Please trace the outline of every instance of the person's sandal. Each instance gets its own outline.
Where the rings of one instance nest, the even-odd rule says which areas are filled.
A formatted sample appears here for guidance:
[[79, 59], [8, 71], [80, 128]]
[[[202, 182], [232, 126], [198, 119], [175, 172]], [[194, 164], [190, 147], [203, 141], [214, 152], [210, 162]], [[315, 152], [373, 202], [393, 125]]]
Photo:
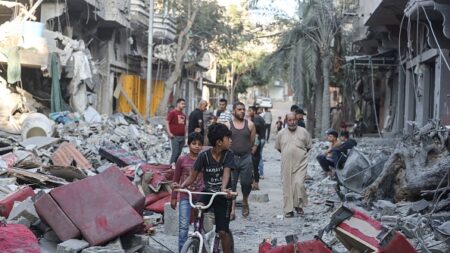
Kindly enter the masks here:
[[295, 208], [295, 209], [298, 215], [299, 214], [301, 216], [305, 215], [304, 214], [304, 210], [301, 208], [297, 208], [299, 207]]
[[247, 204], [243, 204], [242, 209], [242, 213], [243, 217], [248, 217], [249, 215], [249, 205]]
[[289, 212], [285, 214], [284, 217], [287, 218], [293, 218], [294, 216], [294, 212]]

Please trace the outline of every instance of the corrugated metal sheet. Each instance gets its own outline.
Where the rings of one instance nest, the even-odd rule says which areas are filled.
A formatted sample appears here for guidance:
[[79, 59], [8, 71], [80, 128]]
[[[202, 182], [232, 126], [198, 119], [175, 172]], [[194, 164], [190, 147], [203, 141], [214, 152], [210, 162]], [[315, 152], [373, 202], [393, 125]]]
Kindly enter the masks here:
[[[138, 109], [141, 114], [145, 116], [146, 104], [146, 80], [142, 79], [138, 76], [134, 75], [123, 75], [121, 79], [124, 92], [128, 95]], [[154, 115], [163, 97], [164, 91], [164, 80], [152, 80], [151, 103], [151, 116], [155, 116]], [[132, 111], [132, 107], [128, 103], [122, 94], [119, 98], [118, 104], [117, 111], [127, 113]]]

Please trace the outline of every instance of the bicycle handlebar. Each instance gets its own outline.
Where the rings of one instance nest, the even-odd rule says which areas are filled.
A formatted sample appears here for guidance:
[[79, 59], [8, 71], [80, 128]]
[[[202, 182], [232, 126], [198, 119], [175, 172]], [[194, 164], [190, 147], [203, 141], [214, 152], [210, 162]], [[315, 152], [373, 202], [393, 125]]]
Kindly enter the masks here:
[[[196, 209], [206, 210], [207, 209], [211, 206], [215, 197], [220, 195], [221, 196], [226, 196], [229, 194], [226, 192], [217, 192], [213, 193], [205, 192], [193, 192], [189, 190], [185, 189], [179, 189], [181, 188], [177, 189], [174, 189], [174, 191], [176, 191], [186, 193], [189, 195], [189, 202], [192, 207]], [[210, 195], [212, 196], [207, 205], [202, 205], [194, 204], [192, 200], [192, 196], [193, 194], [200, 195]], [[232, 197], [233, 196], [237, 196], [239, 194], [236, 192], [231, 192]]]

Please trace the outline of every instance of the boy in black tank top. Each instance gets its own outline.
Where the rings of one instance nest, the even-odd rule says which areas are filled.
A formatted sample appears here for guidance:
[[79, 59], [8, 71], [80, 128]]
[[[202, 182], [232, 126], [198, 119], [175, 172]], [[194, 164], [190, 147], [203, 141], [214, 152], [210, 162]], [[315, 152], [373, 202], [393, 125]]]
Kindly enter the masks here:
[[[199, 154], [192, 171], [190, 175], [180, 187], [185, 188], [194, 182], [200, 172], [202, 172], [205, 186], [203, 191], [208, 192], [219, 192], [219, 191], [231, 193], [229, 189], [230, 185], [231, 170], [235, 169], [234, 156], [229, 149], [231, 142], [231, 132], [224, 124], [213, 124], [208, 129], [208, 138], [211, 143], [213, 148]], [[229, 193], [227, 197], [221, 196], [216, 196], [211, 207], [214, 209], [215, 220], [216, 224], [216, 231], [220, 236], [224, 253], [231, 252], [231, 243], [229, 235], [229, 227], [231, 207], [231, 201], [232, 195]], [[211, 196], [203, 194], [201, 202], [207, 204]]]

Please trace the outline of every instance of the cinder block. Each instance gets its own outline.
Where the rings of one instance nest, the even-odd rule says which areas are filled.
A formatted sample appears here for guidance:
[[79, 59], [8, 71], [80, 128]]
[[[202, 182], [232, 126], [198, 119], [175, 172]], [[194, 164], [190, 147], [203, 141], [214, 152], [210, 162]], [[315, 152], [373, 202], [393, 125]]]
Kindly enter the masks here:
[[117, 193], [110, 187], [98, 176], [94, 176], [70, 184], [53, 189], [50, 194], [61, 208], [80, 231], [84, 239], [90, 243], [90, 245], [95, 246], [103, 244], [137, 227], [143, 223], [142, 217]]
[[144, 206], [145, 197], [143, 195], [121, 171], [116, 166], [112, 165], [112, 166], [101, 173], [99, 175], [103, 182], [109, 186], [117, 193], [126, 201], [140, 214], [143, 212]]
[[65, 241], [57, 245], [57, 249], [56, 253], [78, 253], [82, 251], [84, 249], [88, 247], [89, 247], [89, 243], [83, 240], [71, 239], [66, 241]]
[[117, 239], [111, 242], [105, 246], [96, 246], [84, 249], [82, 252], [83, 253], [125, 253], [125, 251], [122, 247], [121, 241], [118, 237]]
[[52, 228], [57, 235], [60, 240], [63, 241], [80, 237], [81, 234], [79, 229], [77, 228], [49, 194], [43, 193], [35, 202], [35, 207], [38, 214], [41, 219]]
[[20, 188], [14, 192], [11, 193], [7, 195], [2, 199], [0, 201], [0, 216], [7, 217], [8, 217], [13, 207], [15, 201], [22, 201], [31, 196], [34, 196], [35, 194], [32, 188], [28, 186], [26, 186]]

